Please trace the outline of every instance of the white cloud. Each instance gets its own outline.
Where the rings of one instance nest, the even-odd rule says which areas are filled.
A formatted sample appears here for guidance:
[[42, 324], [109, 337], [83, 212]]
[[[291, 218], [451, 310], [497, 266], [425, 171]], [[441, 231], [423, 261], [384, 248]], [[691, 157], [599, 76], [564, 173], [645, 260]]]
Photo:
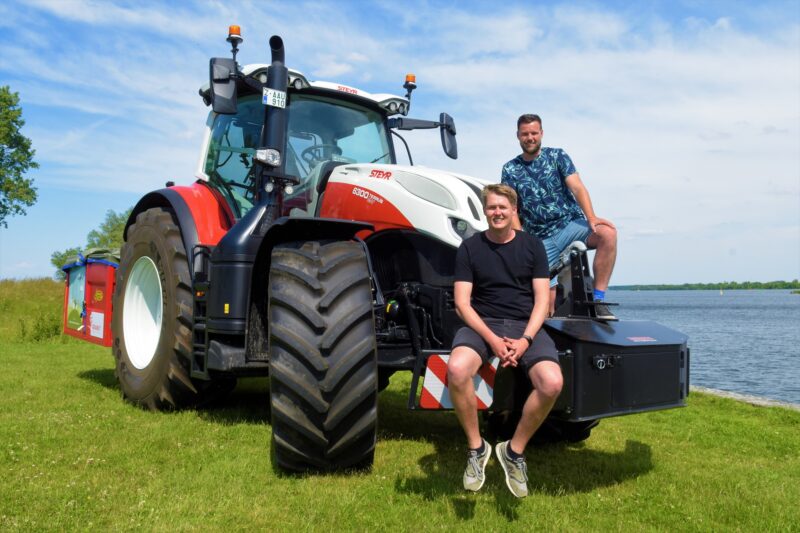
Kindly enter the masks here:
[[556, 32], [562, 32], [566, 35], [572, 36], [583, 44], [599, 45], [604, 44], [615, 44], [626, 35], [629, 25], [619, 16], [610, 12], [586, 8], [575, 5], [565, 5], [554, 8], [553, 19]]
[[[74, 21], [97, 27], [128, 27], [177, 37], [190, 38], [194, 40], [204, 40], [211, 34], [220, 31], [219, 17], [228, 11], [221, 8], [222, 4], [216, 4], [216, 9], [211, 9], [212, 13], [205, 16], [197, 16], [196, 12], [183, 10], [178, 3], [168, 9], [147, 7], [140, 5], [133, 7], [124, 7], [109, 1], [99, 0], [27, 0], [31, 7], [37, 7], [65, 20]], [[190, 24], [184, 23], [187, 19], [191, 20]]]
[[348, 61], [360, 63], [361, 62], [367, 62], [370, 57], [362, 53], [356, 52], [352, 52], [346, 55]]
[[324, 79], [335, 78], [353, 71], [353, 68], [350, 64], [337, 61], [334, 55], [319, 55], [317, 63], [319, 67], [315, 68], [313, 72], [319, 78]]
[[[311, 76], [379, 92], [400, 92], [404, 74], [415, 71], [420, 86], [413, 96], [413, 116], [430, 119], [447, 110], [457, 121], [460, 158], [454, 162], [443, 156], [436, 132], [407, 133], [416, 162], [485, 177], [498, 177], [500, 165], [516, 154], [515, 119], [521, 112], [539, 112], [545, 120], [545, 144], [564, 147], [571, 154], [591, 192], [598, 213], [618, 223], [625, 246], [621, 248], [617, 282], [657, 281], [658, 261], [680, 262], [683, 255], [692, 259], [675, 281], [719, 279], [711, 269], [719, 250], [765, 250], [776, 246], [777, 235], [800, 247], [800, 22], [795, 12], [776, 18], [777, 6], [733, 12], [731, 6], [720, 6], [711, 15], [692, 11], [669, 18], [654, 12], [565, 3], [554, 6], [411, 3], [374, 3], [368, 11], [354, 4], [236, 2], [138, 3], [40, 0], [0, 7], [0, 75], [24, 96], [28, 133], [43, 164], [36, 177], [43, 186], [84, 191], [103, 190], [144, 193], [171, 178], [182, 184], [192, 180], [206, 112], [196, 92], [206, 77], [209, 56], [228, 56], [227, 24], [240, 23], [244, 37], [239, 63], [268, 62], [267, 31], [282, 33], [289, 65]], [[795, 257], [784, 267], [785, 277], [800, 277], [800, 261]]]

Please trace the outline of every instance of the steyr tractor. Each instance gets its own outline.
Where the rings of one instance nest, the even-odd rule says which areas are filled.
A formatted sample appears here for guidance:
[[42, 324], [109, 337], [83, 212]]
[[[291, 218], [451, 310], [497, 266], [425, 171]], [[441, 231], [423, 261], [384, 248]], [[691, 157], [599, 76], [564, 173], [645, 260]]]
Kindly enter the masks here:
[[[491, 181], [415, 165], [399, 130], [438, 129], [445, 154], [457, 158], [455, 121], [444, 112], [435, 120], [408, 119], [415, 79], [407, 78], [404, 96], [370, 93], [337, 83], [315, 82], [285, 66], [283, 41], [277, 36], [270, 37], [271, 63], [239, 66], [235, 58], [242, 39], [236, 26], [230, 27], [231, 58], [211, 58], [208, 83], [199, 92], [210, 109], [195, 183], [185, 186], [172, 184], [145, 195], [135, 206], [126, 227], [115, 282], [110, 341], [122, 394], [127, 400], [155, 411], [204, 405], [235, 387], [237, 377], [269, 375], [273, 458], [282, 469], [297, 471], [370, 467], [375, 453], [378, 395], [396, 371], [412, 371], [408, 408], [448, 408], [446, 376], [441, 370], [460, 322], [453, 305], [454, 253], [463, 239], [486, 228], [479, 191]], [[585, 250], [574, 248], [564, 255], [557, 316], [545, 323], [560, 350], [566, 386], [544, 430], [556, 438], [582, 441], [602, 417], [684, 405], [689, 386], [687, 337], [652, 322], [606, 322], [596, 319]], [[499, 433], [513, 428], [529, 385], [511, 370], [488, 364], [476, 379], [489, 425]], [[398, 139], [408, 155], [409, 165], [397, 165]]]

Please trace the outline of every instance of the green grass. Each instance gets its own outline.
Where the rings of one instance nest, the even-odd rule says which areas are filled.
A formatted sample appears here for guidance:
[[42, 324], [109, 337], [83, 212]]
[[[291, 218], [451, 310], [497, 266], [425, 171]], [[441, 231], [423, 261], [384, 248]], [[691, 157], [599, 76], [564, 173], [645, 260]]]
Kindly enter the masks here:
[[405, 408], [408, 374], [398, 375], [380, 398], [379, 438], [374, 468], [366, 473], [293, 476], [272, 469], [267, 380], [243, 380], [231, 396], [215, 408], [168, 414], [146, 412], [122, 402], [114, 377], [110, 350], [62, 336], [35, 340], [20, 335], [19, 316], [34, 312], [46, 317], [48, 305], [61, 306], [60, 285], [38, 281], [0, 284], [0, 530], [273, 530], [282, 531], [331, 530], [508, 530], [797, 531], [800, 520], [800, 413], [786, 409], [757, 407], [709, 395], [692, 394], [687, 408], [604, 420], [587, 441], [577, 445], [553, 445], [528, 450], [531, 496], [521, 501], [508, 494], [499, 464], [489, 462], [487, 483], [479, 494], [464, 494], [460, 483], [465, 462], [463, 436], [452, 413], [409, 412]]

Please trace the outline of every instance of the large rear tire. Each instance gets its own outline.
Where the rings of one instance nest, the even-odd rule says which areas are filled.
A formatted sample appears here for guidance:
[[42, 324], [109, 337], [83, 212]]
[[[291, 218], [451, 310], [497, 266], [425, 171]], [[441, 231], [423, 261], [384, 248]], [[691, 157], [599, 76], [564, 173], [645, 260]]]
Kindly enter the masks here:
[[378, 379], [376, 344], [370, 279], [364, 249], [356, 242], [334, 242], [325, 244], [309, 242], [280, 245], [272, 251], [269, 286], [269, 316], [270, 394], [272, 425], [272, 453], [277, 466], [289, 471], [336, 470], [354, 467], [365, 468], [372, 465], [376, 440]]
[[218, 390], [230, 389], [230, 379], [224, 379], [224, 383], [196, 382], [190, 378], [190, 366], [193, 313], [193, 302], [188, 259], [178, 226], [174, 222], [171, 214], [163, 208], [152, 208], [139, 214], [134, 224], [129, 227], [126, 241], [121, 250], [121, 259], [114, 296], [112, 326], [114, 341], [112, 349], [116, 362], [115, 374], [120, 384], [123, 397], [134, 404], [153, 410], [165, 411], [189, 407], [196, 405]]

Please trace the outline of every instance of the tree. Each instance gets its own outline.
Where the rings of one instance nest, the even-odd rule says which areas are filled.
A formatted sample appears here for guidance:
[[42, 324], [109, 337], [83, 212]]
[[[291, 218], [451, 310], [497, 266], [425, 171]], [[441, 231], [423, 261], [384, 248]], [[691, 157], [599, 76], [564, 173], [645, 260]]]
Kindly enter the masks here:
[[61, 251], [56, 251], [51, 254], [51, 263], [57, 270], [54, 276], [58, 279], [64, 279], [65, 275], [61, 268], [72, 257], [91, 248], [118, 249], [122, 246], [125, 224], [130, 215], [132, 207], [123, 212], [119, 213], [112, 210], [107, 211], [104, 219], [99, 228], [90, 231], [87, 235], [87, 243], [84, 248], [74, 247]]
[[35, 152], [31, 146], [31, 141], [19, 132], [24, 124], [22, 117], [22, 110], [18, 107], [19, 99], [18, 94], [10, 91], [9, 86], [0, 86], [0, 225], [7, 227], [6, 218], [14, 215], [26, 213], [25, 208], [34, 204], [37, 199], [37, 192], [32, 179], [27, 179], [23, 176], [30, 168], [38, 168], [38, 164], [33, 159]]
[[58, 280], [62, 280], [65, 278], [65, 274], [60, 268], [69, 262], [70, 258], [77, 256], [78, 253], [82, 252], [82, 249], [78, 247], [73, 247], [62, 251], [56, 251], [51, 254], [51, 264], [56, 267], [57, 270], [55, 276]]
[[106, 217], [98, 229], [90, 231], [87, 237], [87, 248], [96, 248], [117, 249], [121, 247], [123, 243], [123, 234], [126, 223], [133, 208], [130, 208], [124, 212], [117, 213], [112, 210], [106, 211]]

